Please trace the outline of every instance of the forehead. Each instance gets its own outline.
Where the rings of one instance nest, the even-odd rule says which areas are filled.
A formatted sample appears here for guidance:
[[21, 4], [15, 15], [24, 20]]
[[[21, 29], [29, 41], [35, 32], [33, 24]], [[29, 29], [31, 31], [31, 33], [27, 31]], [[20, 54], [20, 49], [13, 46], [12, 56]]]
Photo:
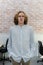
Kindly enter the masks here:
[[22, 12], [21, 12], [17, 15], [26, 15]]

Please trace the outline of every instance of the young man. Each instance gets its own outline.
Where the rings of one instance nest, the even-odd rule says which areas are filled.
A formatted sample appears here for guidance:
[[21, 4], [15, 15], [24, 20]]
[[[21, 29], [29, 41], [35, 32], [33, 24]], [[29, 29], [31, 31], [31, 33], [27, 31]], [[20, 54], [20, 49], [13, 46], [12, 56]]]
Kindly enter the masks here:
[[34, 37], [33, 28], [31, 26], [27, 25], [27, 23], [28, 19], [26, 14], [22, 11], [20, 11], [15, 15], [14, 20], [15, 25], [14, 26], [10, 28], [10, 33], [9, 40], [8, 49], [9, 55], [12, 59], [12, 61], [13, 65], [20, 65], [22, 62], [22, 65], [29, 65], [30, 63], [30, 57], [31, 59], [34, 55], [35, 48], [34, 44], [35, 45], [34, 41]]

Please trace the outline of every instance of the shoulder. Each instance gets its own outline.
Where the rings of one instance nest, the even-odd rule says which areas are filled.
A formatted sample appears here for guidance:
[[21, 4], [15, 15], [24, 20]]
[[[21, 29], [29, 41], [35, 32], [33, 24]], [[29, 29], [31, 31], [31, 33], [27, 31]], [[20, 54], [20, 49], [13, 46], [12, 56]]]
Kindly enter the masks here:
[[31, 30], [35, 29], [32, 27], [33, 26], [27, 25], [27, 28]]
[[14, 26], [11, 26], [9, 30], [12, 31], [10, 30], [15, 30], [16, 28], [15, 24]]

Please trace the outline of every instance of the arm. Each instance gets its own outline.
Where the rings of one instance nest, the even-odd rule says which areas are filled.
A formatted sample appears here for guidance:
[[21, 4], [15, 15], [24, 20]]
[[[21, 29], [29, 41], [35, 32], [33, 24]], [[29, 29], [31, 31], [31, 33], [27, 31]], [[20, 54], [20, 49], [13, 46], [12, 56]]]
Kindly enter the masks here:
[[31, 28], [30, 33], [30, 51], [31, 49], [30, 57], [33, 57], [38, 55], [38, 51], [37, 53], [38, 49], [37, 51], [37, 46], [34, 40], [35, 40], [34, 37], [34, 32], [33, 28]]
[[9, 40], [7, 48], [8, 49], [8, 53], [9, 57], [11, 56], [12, 52], [12, 41], [11, 30], [9, 32]]

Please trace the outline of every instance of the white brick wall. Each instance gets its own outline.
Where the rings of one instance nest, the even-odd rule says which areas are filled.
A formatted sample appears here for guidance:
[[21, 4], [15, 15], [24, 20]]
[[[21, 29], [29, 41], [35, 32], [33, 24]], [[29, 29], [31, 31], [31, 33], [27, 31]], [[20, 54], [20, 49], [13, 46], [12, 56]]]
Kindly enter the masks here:
[[[15, 14], [16, 13], [20, 10], [21, 10], [25, 11], [28, 16], [28, 20], [29, 18], [28, 23], [28, 24], [33, 26], [35, 31], [35, 32], [41, 34], [39, 33], [43, 33], [43, 0], [0, 0], [0, 33], [7, 33], [9, 30], [10, 26], [14, 25], [13, 22], [13, 18]], [[39, 38], [39, 37], [38, 36], [38, 38]], [[43, 38], [43, 37], [42, 36], [42, 38]]]

